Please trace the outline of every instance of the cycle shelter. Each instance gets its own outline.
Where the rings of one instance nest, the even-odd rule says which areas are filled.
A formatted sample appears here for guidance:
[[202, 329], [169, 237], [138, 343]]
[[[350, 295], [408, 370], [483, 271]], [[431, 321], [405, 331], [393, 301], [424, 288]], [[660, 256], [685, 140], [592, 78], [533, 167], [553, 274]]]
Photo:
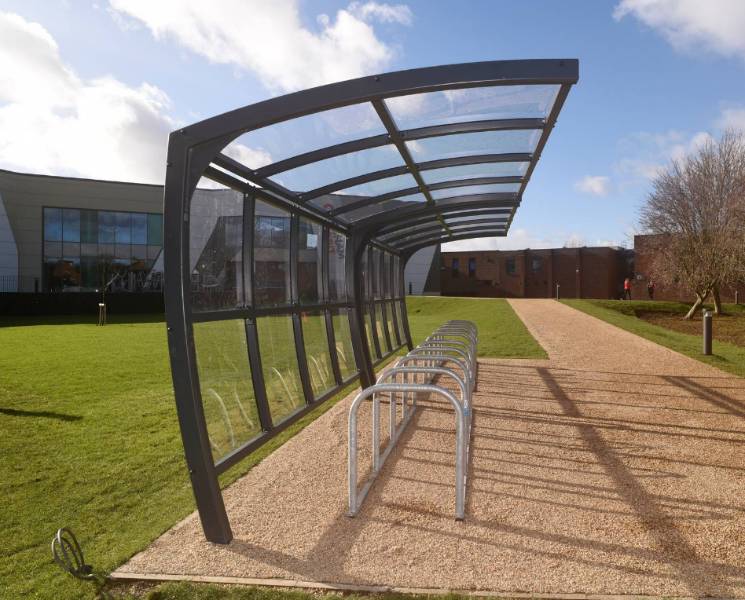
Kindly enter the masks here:
[[[164, 266], [166, 315], [172, 376], [185, 456], [204, 534], [210, 542], [228, 543], [233, 537], [217, 477], [355, 379], [365, 390], [376, 383], [376, 367], [403, 347], [414, 350], [406, 314], [404, 272], [407, 261], [418, 249], [450, 241], [506, 234], [569, 91], [578, 78], [577, 59], [548, 59], [479, 62], [399, 71], [330, 84], [277, 97], [216, 116], [175, 131], [169, 137], [164, 205]], [[430, 357], [445, 347], [459, 347], [451, 335], [455, 327], [441, 329], [419, 356]], [[476, 365], [472, 360], [463, 379], [475, 385]], [[460, 417], [464, 431], [471, 426], [466, 408]], [[422, 365], [421, 361], [411, 361], [410, 370]]]

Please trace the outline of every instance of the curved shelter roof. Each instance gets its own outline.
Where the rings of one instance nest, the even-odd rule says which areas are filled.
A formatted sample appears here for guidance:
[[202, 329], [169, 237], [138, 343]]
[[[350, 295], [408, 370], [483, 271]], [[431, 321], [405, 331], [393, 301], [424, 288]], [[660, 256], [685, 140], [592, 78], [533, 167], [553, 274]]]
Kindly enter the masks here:
[[[484, 62], [401, 71], [327, 85], [267, 100], [202, 121], [170, 134], [164, 204], [164, 262], [166, 318], [175, 397], [186, 459], [205, 536], [212, 542], [228, 543], [232, 535], [217, 476], [357, 378], [363, 387], [374, 383], [376, 366], [412, 341], [406, 313], [404, 267], [409, 256], [419, 248], [452, 240], [505, 235], [569, 90], [579, 77], [576, 59]], [[205, 176], [224, 189], [196, 188]]]

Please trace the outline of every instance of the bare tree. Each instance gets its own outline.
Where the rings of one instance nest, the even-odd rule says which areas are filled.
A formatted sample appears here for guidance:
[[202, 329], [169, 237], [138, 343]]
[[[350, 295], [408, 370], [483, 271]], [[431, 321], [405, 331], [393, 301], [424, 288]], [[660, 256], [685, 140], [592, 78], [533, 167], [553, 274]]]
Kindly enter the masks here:
[[718, 142], [710, 140], [697, 151], [686, 158], [672, 162], [653, 182], [653, 188], [641, 213], [640, 225], [649, 233], [657, 234], [655, 258], [652, 266], [656, 279], [668, 284], [680, 285], [695, 294], [695, 301], [685, 318], [690, 319], [707, 299], [712, 294], [717, 314], [722, 312], [719, 292], [721, 287], [742, 280], [745, 275], [745, 136], [730, 129]]

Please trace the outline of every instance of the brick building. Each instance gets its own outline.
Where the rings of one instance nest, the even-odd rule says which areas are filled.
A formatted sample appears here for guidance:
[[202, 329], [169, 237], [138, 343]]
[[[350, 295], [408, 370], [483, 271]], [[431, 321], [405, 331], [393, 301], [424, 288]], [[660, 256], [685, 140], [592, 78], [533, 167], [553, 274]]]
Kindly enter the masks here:
[[[693, 300], [693, 294], [682, 286], [670, 285], [666, 286], [654, 279], [654, 270], [655, 242], [658, 235], [635, 235], [634, 240], [635, 264], [635, 275], [632, 293], [632, 299], [648, 299], [647, 284], [650, 278], [655, 281], [655, 299], [688, 302]], [[735, 289], [738, 289], [738, 298], [741, 303], [745, 300], [745, 283], [736, 288], [726, 287], [720, 290], [722, 302], [735, 302]]]
[[560, 296], [567, 298], [617, 298], [621, 296], [624, 278], [634, 274], [633, 251], [615, 247], [584, 247], [580, 248], [568, 248], [502, 251], [443, 252], [440, 281], [442, 295], [457, 296], [514, 297], [555, 297], [556, 285], [560, 285]]

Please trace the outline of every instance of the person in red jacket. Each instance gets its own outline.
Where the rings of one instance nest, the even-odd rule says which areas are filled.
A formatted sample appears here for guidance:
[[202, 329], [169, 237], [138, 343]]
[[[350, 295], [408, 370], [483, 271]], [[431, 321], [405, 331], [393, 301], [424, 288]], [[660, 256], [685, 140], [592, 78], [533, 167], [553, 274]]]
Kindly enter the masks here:
[[624, 281], [624, 299], [629, 300], [631, 300], [631, 282], [630, 278], [627, 277]]

